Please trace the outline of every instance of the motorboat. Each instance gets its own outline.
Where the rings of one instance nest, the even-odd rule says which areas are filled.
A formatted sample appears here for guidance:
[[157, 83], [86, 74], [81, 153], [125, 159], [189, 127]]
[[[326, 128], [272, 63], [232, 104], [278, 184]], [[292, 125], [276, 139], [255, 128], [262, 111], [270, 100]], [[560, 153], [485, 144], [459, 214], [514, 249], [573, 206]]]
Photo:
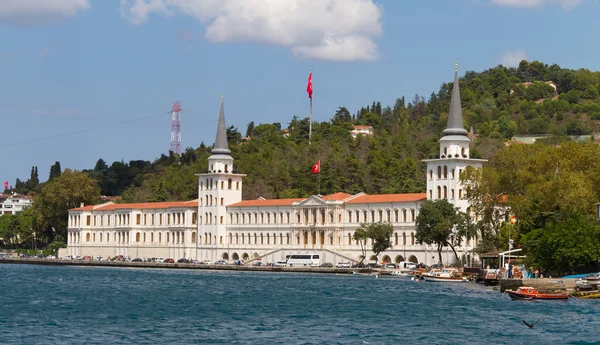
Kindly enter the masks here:
[[407, 278], [413, 277], [415, 276], [412, 272], [399, 270], [394, 270], [396, 271], [392, 271], [391, 274], [393, 276]]
[[569, 298], [569, 294], [567, 292], [545, 293], [539, 292], [536, 288], [532, 287], [520, 287], [516, 290], [505, 290], [512, 300], [564, 300]]
[[598, 285], [594, 284], [591, 284], [591, 282], [584, 278], [581, 278], [575, 281], [576, 289], [577, 291], [592, 290], [595, 288], [597, 288]]
[[467, 278], [462, 276], [461, 272], [456, 269], [452, 268], [445, 268], [445, 269], [427, 272], [423, 273], [421, 276], [425, 281], [436, 282], [467, 282], [468, 280]]

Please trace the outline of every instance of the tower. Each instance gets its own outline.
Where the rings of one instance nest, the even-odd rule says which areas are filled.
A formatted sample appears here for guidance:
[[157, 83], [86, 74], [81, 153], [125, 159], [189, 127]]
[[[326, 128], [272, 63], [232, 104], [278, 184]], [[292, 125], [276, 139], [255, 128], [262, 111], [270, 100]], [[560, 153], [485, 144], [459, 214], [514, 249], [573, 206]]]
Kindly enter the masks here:
[[470, 158], [470, 146], [471, 140], [468, 136], [468, 132], [464, 128], [460, 95], [458, 72], [458, 63], [456, 63], [447, 128], [442, 132], [443, 136], [440, 140], [439, 158], [424, 160], [427, 164], [427, 198], [430, 200], [445, 199], [463, 212], [468, 212], [469, 204], [465, 194], [464, 187], [460, 182], [460, 174], [468, 165], [479, 169], [486, 160]]
[[172, 127], [171, 134], [170, 151], [175, 152], [173, 153], [181, 154], [181, 148], [180, 113], [182, 110], [179, 100], [178, 102], [173, 103], [172, 110]]
[[229, 259], [228, 248], [231, 240], [227, 233], [227, 224], [231, 222], [226, 213], [226, 206], [242, 200], [242, 178], [247, 175], [233, 173], [234, 167], [234, 161], [228, 148], [227, 135], [227, 130], [224, 113], [224, 96], [222, 96], [216, 136], [211, 155], [208, 159], [208, 172], [199, 174], [198, 195], [198, 235], [199, 258], [216, 260], [221, 259]]

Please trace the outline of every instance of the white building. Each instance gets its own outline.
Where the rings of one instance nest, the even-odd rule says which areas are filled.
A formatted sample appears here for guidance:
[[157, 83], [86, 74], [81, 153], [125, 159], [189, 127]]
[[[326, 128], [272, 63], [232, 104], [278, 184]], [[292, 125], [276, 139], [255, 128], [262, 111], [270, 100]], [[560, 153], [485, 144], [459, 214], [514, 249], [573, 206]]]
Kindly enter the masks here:
[[26, 209], [31, 206], [32, 202], [33, 202], [32, 198], [24, 195], [19, 195], [14, 193], [12, 194], [0, 194], [0, 215], [7, 214], [15, 214]]
[[362, 135], [369, 136], [374, 134], [374, 130], [372, 126], [353, 125], [353, 130], [350, 131], [351, 136], [355, 139], [358, 135]]
[[[336, 193], [332, 195], [293, 199], [270, 199], [242, 200], [243, 174], [234, 173], [234, 162], [227, 144], [223, 100], [221, 106], [215, 143], [208, 161], [208, 172], [198, 175], [198, 199], [193, 201], [131, 204], [117, 204], [111, 203], [77, 208], [69, 211], [68, 236], [68, 255], [150, 257], [207, 259], [246, 260], [260, 257], [269, 262], [284, 260], [286, 255], [297, 253], [319, 253], [322, 262], [337, 262], [360, 261], [362, 253], [361, 246], [351, 238], [361, 223], [390, 222], [393, 226], [392, 247], [377, 257], [368, 252], [366, 261], [389, 262], [411, 261], [433, 264], [437, 257], [436, 247], [416, 244], [415, 221], [423, 200], [444, 198], [466, 212], [468, 204], [458, 177], [461, 171], [468, 166], [480, 167], [484, 160], [469, 159], [469, 139], [463, 126], [457, 70], [455, 76], [448, 125], [440, 142], [440, 158], [427, 160], [427, 193], [377, 195]], [[453, 252], [448, 247], [443, 254], [445, 262], [452, 262]], [[472, 242], [466, 244], [472, 248]]]

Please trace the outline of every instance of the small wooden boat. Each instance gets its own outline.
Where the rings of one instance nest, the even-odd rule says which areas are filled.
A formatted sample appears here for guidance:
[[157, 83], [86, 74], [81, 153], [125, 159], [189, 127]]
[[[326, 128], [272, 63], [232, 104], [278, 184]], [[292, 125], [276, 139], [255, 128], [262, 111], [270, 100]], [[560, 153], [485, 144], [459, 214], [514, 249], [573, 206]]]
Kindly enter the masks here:
[[514, 300], [564, 300], [569, 298], [569, 294], [566, 292], [550, 293], [546, 293], [538, 292], [536, 288], [530, 287], [520, 287], [516, 290], [509, 290], [504, 291]]
[[455, 269], [451, 268], [447, 268], [440, 271], [435, 271], [423, 273], [421, 277], [426, 281], [433, 282], [468, 282], [468, 278], [462, 277], [462, 273]]

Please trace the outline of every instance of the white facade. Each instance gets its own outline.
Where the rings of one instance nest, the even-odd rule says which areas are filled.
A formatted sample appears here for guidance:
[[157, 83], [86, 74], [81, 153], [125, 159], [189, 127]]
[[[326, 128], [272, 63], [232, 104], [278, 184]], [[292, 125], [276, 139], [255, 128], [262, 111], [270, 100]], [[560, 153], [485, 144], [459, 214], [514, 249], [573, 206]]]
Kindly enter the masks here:
[[31, 206], [33, 201], [30, 197], [22, 195], [14, 194], [0, 194], [0, 215], [7, 214], [14, 214], [24, 210]]

